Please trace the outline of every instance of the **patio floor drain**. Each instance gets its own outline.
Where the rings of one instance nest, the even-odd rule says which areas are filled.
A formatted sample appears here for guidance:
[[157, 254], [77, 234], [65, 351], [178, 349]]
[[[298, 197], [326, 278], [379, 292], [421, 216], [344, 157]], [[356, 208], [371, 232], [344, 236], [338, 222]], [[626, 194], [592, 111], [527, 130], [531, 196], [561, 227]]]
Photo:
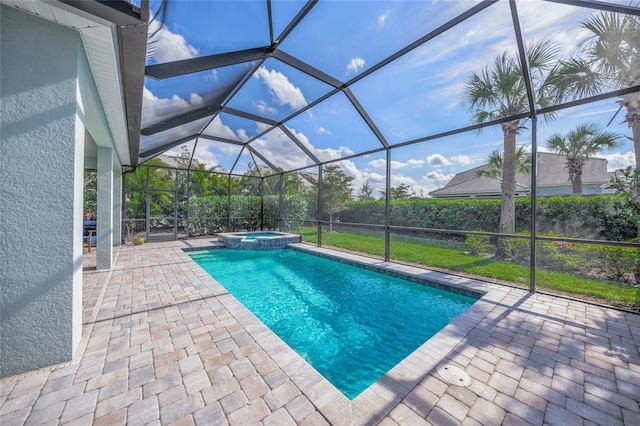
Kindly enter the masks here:
[[466, 387], [471, 385], [472, 381], [471, 377], [463, 370], [458, 367], [454, 366], [450, 364], [446, 364], [438, 367], [438, 371], [439, 375], [449, 383], [457, 386], [461, 386]]

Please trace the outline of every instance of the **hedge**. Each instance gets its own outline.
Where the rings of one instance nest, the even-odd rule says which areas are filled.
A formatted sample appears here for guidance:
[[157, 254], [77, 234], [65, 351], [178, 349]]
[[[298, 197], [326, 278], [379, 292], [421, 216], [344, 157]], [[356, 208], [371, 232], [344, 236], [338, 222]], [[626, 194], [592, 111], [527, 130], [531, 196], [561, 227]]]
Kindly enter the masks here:
[[[537, 198], [537, 228], [540, 233], [552, 232], [570, 237], [617, 241], [626, 241], [636, 237], [638, 218], [628, 214], [620, 197], [615, 195], [597, 195], [593, 196], [553, 196]], [[498, 231], [501, 200], [470, 199], [460, 200], [428, 199], [416, 199], [408, 201], [392, 201], [390, 223], [396, 226], [494, 232]], [[335, 215], [341, 222], [384, 224], [385, 201], [351, 202], [347, 208]], [[516, 202], [516, 232], [530, 231], [531, 198], [518, 198]]]
[[[223, 232], [248, 229], [253, 230], [260, 229], [261, 222], [266, 229], [277, 229], [278, 223], [279, 196], [264, 196], [264, 207], [263, 220], [261, 221], [261, 197], [249, 195], [234, 195], [230, 197], [224, 196], [213, 196], [195, 197], [189, 200], [189, 220], [188, 224], [190, 236], [212, 235]], [[296, 195], [283, 196], [284, 216], [287, 220], [281, 224], [283, 231], [293, 231], [301, 227], [307, 210], [307, 203], [303, 196]]]

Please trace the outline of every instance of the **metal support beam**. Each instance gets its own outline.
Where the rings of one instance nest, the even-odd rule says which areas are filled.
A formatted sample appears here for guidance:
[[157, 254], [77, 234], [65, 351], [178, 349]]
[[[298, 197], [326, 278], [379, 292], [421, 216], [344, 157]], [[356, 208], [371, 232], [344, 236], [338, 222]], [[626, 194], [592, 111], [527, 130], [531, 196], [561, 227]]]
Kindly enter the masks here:
[[373, 121], [362, 106], [354, 95], [349, 88], [345, 88], [344, 92], [358, 112], [363, 119], [376, 136], [380, 142], [385, 148], [389, 148], [389, 144], [384, 136], [377, 127]]
[[284, 200], [283, 196], [284, 184], [284, 175], [282, 172], [279, 176], [279, 197], [278, 220], [278, 230], [283, 232], [284, 227], [283, 225], [285, 216], [284, 213]]
[[205, 56], [146, 66], [145, 71], [145, 75], [156, 80], [161, 80], [197, 72], [264, 59], [271, 55], [271, 47], [267, 46], [213, 55]]
[[627, 4], [617, 4], [609, 2], [590, 0], [545, 0], [551, 2], [565, 4], [572, 6], [584, 7], [594, 9], [610, 12], [628, 14], [636, 16], [640, 16], [640, 8], [632, 5], [632, 1]]
[[386, 153], [386, 180], [385, 187], [386, 185], [385, 202], [385, 253], [384, 258], [387, 263], [390, 259], [390, 227], [391, 205], [391, 175], [392, 171], [391, 162], [391, 150], [387, 148]]
[[159, 146], [139, 153], [139, 158], [145, 158], [154, 156], [172, 148], [179, 145], [197, 138], [198, 134], [193, 134], [179, 139]]
[[538, 158], [537, 151], [537, 118], [533, 116], [531, 125], [532, 135], [531, 171], [531, 198], [530, 203], [531, 207], [530, 220], [530, 232], [531, 236], [530, 243], [530, 292], [535, 293], [536, 289], [536, 264], [537, 260], [536, 255], [536, 241], [537, 225], [536, 221], [537, 199], [537, 162]]
[[318, 244], [317, 242], [318, 247], [322, 247], [322, 225], [321, 220], [323, 212], [322, 204], [323, 180], [323, 172], [322, 165], [319, 165], [318, 168], [317, 197], [317, 206], [318, 240]]
[[227, 107], [222, 108], [222, 112], [237, 116], [242, 118], [267, 124], [273, 126], [277, 126], [279, 123], [273, 120], [266, 118], [253, 114]]
[[198, 138], [198, 139], [202, 139], [220, 142], [230, 144], [241, 146], [245, 146], [247, 142], [238, 141], [226, 138], [215, 136], [203, 134], [201, 134]]
[[515, 0], [509, 0], [512, 18], [519, 54], [520, 63], [528, 99], [529, 107], [532, 117], [535, 117], [536, 113], [536, 103], [534, 90], [531, 77], [529, 61], [520, 23], [517, 10], [517, 6]]
[[343, 82], [306, 63], [280, 50], [275, 50], [273, 53], [273, 57], [298, 70], [336, 88], [341, 88], [344, 84]]
[[146, 136], [150, 136], [157, 133], [192, 122], [197, 120], [211, 116], [213, 120], [215, 114], [216, 114], [222, 109], [217, 99], [216, 102], [195, 110], [175, 116], [146, 127], [140, 130], [140, 134]]
[[286, 38], [293, 30], [302, 20], [316, 4], [319, 0], [309, 0], [302, 8], [298, 13], [291, 21], [275, 41], [274, 46], [273, 44], [274, 49], [286, 39]]
[[264, 162], [266, 164], [273, 170], [277, 173], [279, 172], [278, 168], [274, 165], [262, 155], [258, 152], [252, 147], [248, 145], [245, 147], [250, 151], [252, 155], [254, 155]]

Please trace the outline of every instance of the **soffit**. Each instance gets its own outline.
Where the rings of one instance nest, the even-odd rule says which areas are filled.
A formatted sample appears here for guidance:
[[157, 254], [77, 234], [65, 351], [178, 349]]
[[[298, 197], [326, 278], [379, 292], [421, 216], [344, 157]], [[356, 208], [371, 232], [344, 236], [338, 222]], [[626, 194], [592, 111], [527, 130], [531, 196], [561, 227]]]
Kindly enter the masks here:
[[[1, 3], [24, 11], [49, 21], [75, 30], [79, 32], [110, 131], [113, 143], [122, 164], [131, 164], [132, 160], [129, 147], [130, 139], [127, 129], [126, 109], [122, 89], [122, 77], [120, 73], [119, 55], [116, 31], [116, 27], [108, 21], [99, 17], [93, 16], [72, 6], [59, 2], [47, 2], [40, 0], [0, 0]], [[105, 144], [104, 140], [98, 143]]]

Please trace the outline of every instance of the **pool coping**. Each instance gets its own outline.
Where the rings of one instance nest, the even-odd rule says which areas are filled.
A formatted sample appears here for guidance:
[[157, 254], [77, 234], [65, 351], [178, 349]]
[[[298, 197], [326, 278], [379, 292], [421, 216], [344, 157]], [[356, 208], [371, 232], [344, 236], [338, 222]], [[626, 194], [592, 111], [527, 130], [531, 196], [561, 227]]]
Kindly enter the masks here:
[[[434, 374], [435, 369], [444, 361], [446, 356], [506, 297], [516, 292], [521, 299], [528, 293], [524, 290], [504, 287], [488, 282], [444, 273], [414, 266], [393, 263], [360, 255], [317, 247], [302, 243], [290, 244], [290, 248], [392, 275], [400, 276], [418, 282], [438, 283], [444, 287], [467, 291], [471, 294], [482, 295], [475, 303], [397, 364], [382, 377], [354, 398], [350, 400], [244, 306], [213, 278], [212, 282], [227, 293], [218, 297], [226, 308], [314, 405], [331, 424], [342, 425], [377, 423], [390, 413], [429, 373]], [[205, 271], [183, 250], [184, 260]], [[206, 245], [198, 248], [204, 251]]]

